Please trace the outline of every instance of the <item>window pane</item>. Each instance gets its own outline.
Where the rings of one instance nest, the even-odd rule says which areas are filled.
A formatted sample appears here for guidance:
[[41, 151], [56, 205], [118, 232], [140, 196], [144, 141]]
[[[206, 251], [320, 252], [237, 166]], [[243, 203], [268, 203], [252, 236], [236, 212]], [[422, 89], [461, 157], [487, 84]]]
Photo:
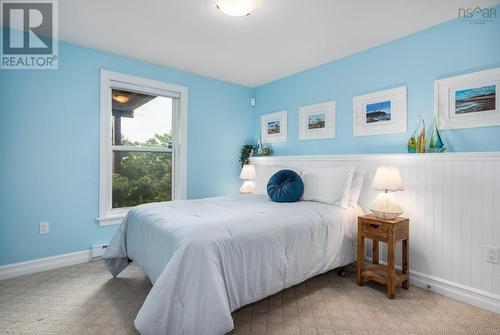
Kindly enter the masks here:
[[162, 146], [167, 147], [168, 143], [157, 138], [158, 135], [171, 135], [172, 125], [172, 98], [159, 97], [121, 90], [112, 89], [112, 95], [113, 134], [112, 145], [142, 146]]
[[160, 152], [113, 152], [113, 159], [112, 201], [112, 208], [118, 208], [135, 206], [141, 204], [154, 202], [167, 201], [171, 200], [172, 183], [172, 154]]

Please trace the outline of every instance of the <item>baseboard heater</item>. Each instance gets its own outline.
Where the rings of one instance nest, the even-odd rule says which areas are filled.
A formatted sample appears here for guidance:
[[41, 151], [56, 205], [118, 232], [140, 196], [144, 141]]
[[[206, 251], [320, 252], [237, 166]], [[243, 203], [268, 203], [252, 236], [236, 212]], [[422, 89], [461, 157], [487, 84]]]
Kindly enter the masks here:
[[97, 245], [91, 246], [90, 251], [91, 261], [94, 261], [99, 259], [102, 258], [103, 253], [104, 255], [105, 250], [108, 246], [107, 244], [103, 244], [101, 245]]

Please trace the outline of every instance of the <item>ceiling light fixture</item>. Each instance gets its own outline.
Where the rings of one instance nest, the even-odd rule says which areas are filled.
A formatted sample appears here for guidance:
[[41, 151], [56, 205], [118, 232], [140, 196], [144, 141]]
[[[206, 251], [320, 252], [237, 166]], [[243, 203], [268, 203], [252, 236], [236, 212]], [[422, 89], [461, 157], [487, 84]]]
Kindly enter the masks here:
[[248, 15], [254, 10], [253, 0], [218, 0], [217, 8], [222, 12], [228, 15], [233, 16], [243, 16]]
[[128, 103], [130, 99], [129, 96], [118, 94], [113, 94], [112, 99], [120, 103], [125, 104], [123, 103]]

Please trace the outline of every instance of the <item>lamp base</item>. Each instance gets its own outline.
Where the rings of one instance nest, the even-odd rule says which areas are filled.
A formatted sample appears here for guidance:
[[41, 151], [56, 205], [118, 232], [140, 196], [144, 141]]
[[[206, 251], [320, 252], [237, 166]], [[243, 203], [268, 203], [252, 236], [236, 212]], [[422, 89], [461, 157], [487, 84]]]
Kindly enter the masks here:
[[393, 213], [381, 212], [370, 209], [370, 210], [377, 218], [385, 220], [391, 220], [395, 219], [400, 216], [403, 212], [399, 213]]
[[390, 220], [396, 218], [404, 212], [400, 205], [397, 201], [393, 194], [387, 193], [380, 193], [373, 201], [369, 208], [372, 213], [378, 218], [386, 220]]
[[240, 189], [240, 194], [252, 194], [255, 188], [255, 185], [253, 181], [248, 180], [244, 182]]

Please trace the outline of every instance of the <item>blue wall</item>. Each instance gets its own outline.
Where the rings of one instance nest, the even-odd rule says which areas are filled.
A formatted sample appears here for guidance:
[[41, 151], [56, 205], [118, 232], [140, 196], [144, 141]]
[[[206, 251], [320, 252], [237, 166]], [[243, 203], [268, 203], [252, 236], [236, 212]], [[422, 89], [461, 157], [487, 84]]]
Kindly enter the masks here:
[[[367, 153], [399, 153], [406, 152], [406, 142], [415, 128], [419, 113], [430, 125], [433, 118], [434, 80], [465, 73], [500, 66], [500, 17], [494, 23], [476, 24], [454, 20], [404, 38], [381, 45], [342, 59], [319, 66], [256, 88], [255, 93], [257, 100], [255, 126], [255, 137], [259, 134], [260, 114], [283, 110], [288, 110], [288, 143], [272, 144], [276, 155]], [[403, 85], [407, 85], [408, 117], [408, 133], [359, 137], [352, 137], [352, 98], [355, 96]], [[322, 102], [335, 99], [337, 110], [336, 139], [298, 141], [298, 110], [300, 106]], [[486, 127], [445, 131], [443, 138], [449, 151], [500, 151], [500, 127]], [[496, 12], [500, 13], [499, 5]]]
[[[59, 70], [0, 70], [0, 203], [0, 265], [87, 249], [90, 245], [109, 242], [116, 227], [99, 228], [94, 221], [98, 215], [99, 96], [100, 68], [116, 71], [186, 86], [189, 90], [188, 143], [188, 198], [196, 198], [234, 193], [239, 189], [239, 148], [245, 143], [253, 139], [253, 112], [248, 102], [252, 89], [103, 52], [66, 43], [59, 43]], [[50, 221], [50, 234], [38, 235], [39, 221]]]

